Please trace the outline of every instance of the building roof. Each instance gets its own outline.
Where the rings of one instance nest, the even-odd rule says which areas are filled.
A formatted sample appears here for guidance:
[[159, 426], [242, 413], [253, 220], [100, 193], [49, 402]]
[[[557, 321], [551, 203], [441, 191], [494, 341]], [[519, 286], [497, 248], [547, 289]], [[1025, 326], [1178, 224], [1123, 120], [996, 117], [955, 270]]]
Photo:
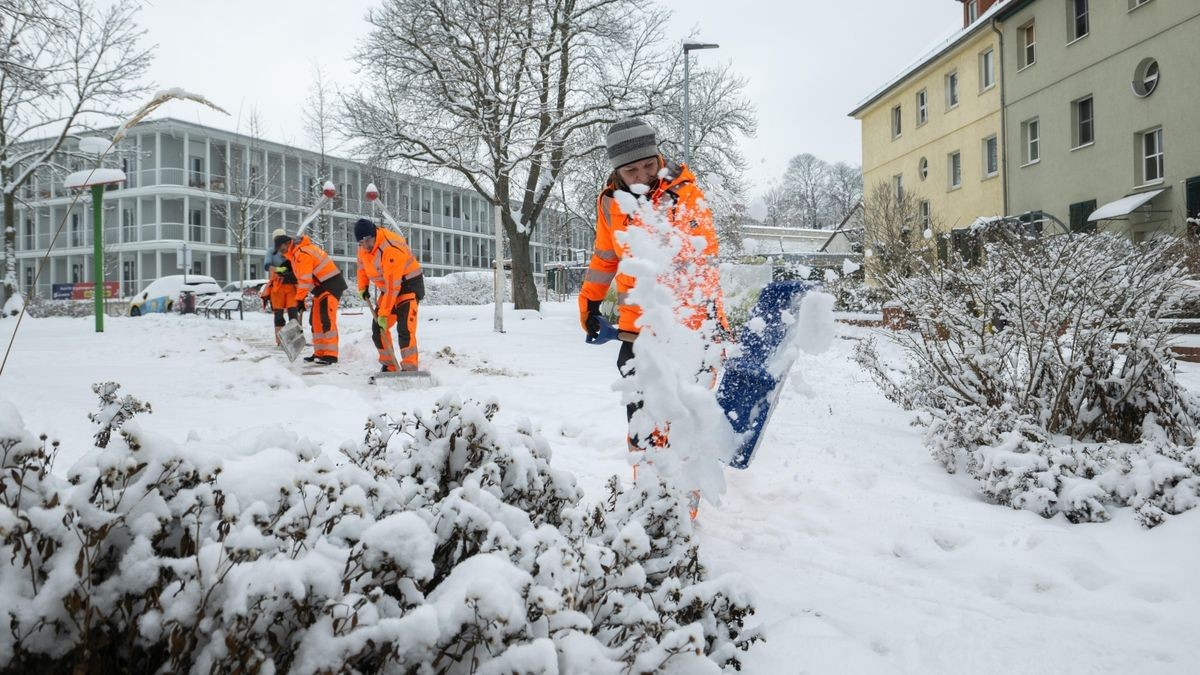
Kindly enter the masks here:
[[862, 100], [847, 116], [855, 117], [881, 99], [898, 86], [937, 61], [942, 57], [982, 30], [988, 27], [989, 21], [1000, 14], [1007, 7], [1014, 4], [1020, 5], [1031, 0], [999, 0], [970, 25], [954, 33], [923, 55], [878, 89]]

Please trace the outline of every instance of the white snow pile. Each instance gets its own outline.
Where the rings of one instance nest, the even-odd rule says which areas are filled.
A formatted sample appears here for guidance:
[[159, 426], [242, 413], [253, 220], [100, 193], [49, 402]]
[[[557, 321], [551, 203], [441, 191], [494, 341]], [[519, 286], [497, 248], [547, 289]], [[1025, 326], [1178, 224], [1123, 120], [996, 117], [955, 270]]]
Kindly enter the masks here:
[[[617, 234], [619, 243], [628, 247], [629, 254], [622, 258], [619, 271], [635, 279], [627, 301], [642, 308], [634, 359], [630, 362], [634, 373], [613, 385], [622, 392], [624, 403], [643, 402], [630, 421], [629, 435], [649, 440], [645, 453], [630, 453], [630, 460], [652, 468], [638, 474], [649, 476], [654, 472], [679, 490], [696, 493], [716, 504], [725, 490], [723, 467], [730, 448], [737, 447], [734, 433], [714, 394], [715, 377], [721, 361], [720, 327], [714, 318], [706, 318], [698, 331], [686, 326], [688, 308], [678, 306], [678, 298], [689, 298], [692, 307], [704, 306], [710, 299], [700, 281], [705, 271], [695, 268], [709, 242], [702, 236], [688, 237], [672, 225], [666, 214], [644, 197], [617, 190], [615, 197], [623, 213], [637, 216], [642, 225]], [[687, 220], [689, 214], [677, 213], [676, 217]]]
[[494, 424], [498, 406], [445, 397], [429, 412], [369, 419], [363, 441], [343, 443], [340, 460], [320, 452], [313, 443], [288, 432], [262, 434], [250, 450], [230, 454], [229, 444], [191, 438], [180, 445], [130, 418], [150, 407], [105, 383], [93, 387], [100, 396], [95, 449], [61, 478], [49, 471], [59, 445], [30, 435], [13, 405], [0, 402], [0, 615], [11, 630], [0, 631], [0, 669], [16, 672], [269, 672], [610, 673], [643, 672], [712, 673], [740, 667], [739, 655], [760, 638], [742, 622], [754, 611], [735, 578], [709, 578], [699, 562], [686, 509], [662, 484], [644, 480], [627, 492], [612, 478], [605, 503], [585, 507], [573, 477], [550, 468], [550, 446], [524, 424], [506, 431]]
[[479, 305], [494, 303], [494, 273], [486, 271], [472, 271], [470, 272], [456, 272], [440, 277], [425, 277], [426, 295], [422, 301], [422, 305]]
[[921, 270], [909, 278], [890, 272], [882, 281], [919, 330], [888, 334], [902, 349], [907, 362], [899, 372], [882, 360], [870, 339], [861, 343], [855, 355], [890, 400], [920, 412], [919, 421], [928, 426], [925, 441], [935, 458], [951, 473], [964, 465], [988, 500], [1052, 517], [1059, 512], [1072, 522], [1108, 521], [1110, 506], [1133, 506], [1142, 525], [1153, 527], [1169, 517], [1200, 505], [1200, 402], [1177, 381], [1168, 323], [1162, 319], [1175, 311], [1182, 296], [1180, 260], [1167, 242], [1139, 247], [1123, 238], [1106, 234], [1029, 239], [1001, 223], [990, 228], [984, 261], [972, 267], [956, 255], [943, 266]]

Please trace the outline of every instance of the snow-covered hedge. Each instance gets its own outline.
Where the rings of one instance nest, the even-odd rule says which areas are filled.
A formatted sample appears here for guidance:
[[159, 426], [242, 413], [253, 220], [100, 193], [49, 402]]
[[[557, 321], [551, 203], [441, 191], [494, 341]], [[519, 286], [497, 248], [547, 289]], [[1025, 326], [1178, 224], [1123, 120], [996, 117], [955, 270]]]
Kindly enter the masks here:
[[[487, 271], [454, 272], [441, 277], [425, 276], [425, 285], [426, 295], [421, 303], [427, 305], [474, 305], [491, 304], [494, 300], [494, 273]], [[506, 276], [506, 289], [510, 287]]]
[[699, 561], [685, 504], [659, 482], [646, 480], [627, 490], [614, 478], [604, 503], [586, 507], [571, 475], [550, 468], [550, 447], [527, 426], [503, 432], [493, 421], [498, 407], [445, 397], [430, 413], [372, 417], [361, 442], [344, 442], [340, 462], [282, 428], [261, 435], [250, 455], [194, 439], [180, 445], [145, 428], [133, 416], [150, 408], [107, 382], [93, 387], [100, 397], [95, 449], [60, 479], [50, 471], [59, 444], [31, 436], [13, 405], [0, 402], [0, 614], [11, 630], [0, 631], [0, 669], [18, 672], [154, 672], [703, 673], [739, 668], [739, 654], [760, 638], [743, 624], [754, 608], [733, 578], [710, 578]]
[[1181, 296], [1179, 260], [1167, 245], [1137, 246], [1123, 238], [1106, 234], [1029, 238], [1002, 222], [979, 234], [988, 242], [982, 262], [971, 266], [955, 254], [945, 265], [921, 269], [913, 276], [885, 275], [882, 281], [918, 329], [887, 334], [905, 354], [906, 365], [899, 372], [881, 360], [872, 340], [861, 341], [856, 356], [888, 397], [906, 408], [919, 410], [928, 429], [925, 441], [936, 459], [951, 472], [964, 465], [989, 500], [1049, 516], [1060, 512], [1074, 522], [1108, 519], [1107, 505], [1133, 505], [1147, 527], [1200, 504], [1200, 456], [1196, 447], [1200, 402], [1178, 382], [1170, 347], [1169, 323], [1161, 319], [1175, 311]]

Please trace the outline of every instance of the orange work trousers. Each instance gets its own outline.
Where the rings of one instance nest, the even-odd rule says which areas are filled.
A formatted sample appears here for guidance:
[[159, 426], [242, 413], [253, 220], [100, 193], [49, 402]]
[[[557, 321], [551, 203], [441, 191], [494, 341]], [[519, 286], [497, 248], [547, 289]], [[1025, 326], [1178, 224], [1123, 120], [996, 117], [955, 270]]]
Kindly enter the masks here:
[[314, 352], [314, 356], [324, 356], [339, 357], [339, 337], [337, 323], [337, 314], [339, 303], [338, 296], [328, 292], [322, 292], [314, 297], [310, 318]]
[[[419, 369], [419, 361], [416, 332], [418, 317], [418, 303], [415, 294], [407, 293], [400, 296], [393, 313], [387, 315], [387, 331], [381, 330], [377, 322], [372, 325], [372, 340], [377, 349], [379, 363], [389, 371], [401, 370], [406, 371], [415, 371]], [[391, 338], [391, 331], [395, 327], [400, 354], [399, 364]]]

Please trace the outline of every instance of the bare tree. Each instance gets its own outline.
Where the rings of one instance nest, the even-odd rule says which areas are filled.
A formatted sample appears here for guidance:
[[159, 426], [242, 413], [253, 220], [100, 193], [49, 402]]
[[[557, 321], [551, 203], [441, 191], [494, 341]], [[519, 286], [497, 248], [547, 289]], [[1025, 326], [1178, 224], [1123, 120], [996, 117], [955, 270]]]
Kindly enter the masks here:
[[235, 259], [238, 270], [237, 278], [240, 288], [244, 286], [246, 266], [245, 262], [252, 236], [256, 229], [266, 228], [266, 218], [271, 186], [278, 174], [278, 168], [272, 176], [264, 176], [259, 168], [262, 161], [263, 149], [261, 145], [262, 123], [258, 110], [252, 109], [248, 116], [245, 149], [235, 145], [227, 158], [225, 146], [214, 146], [216, 161], [227, 171], [230, 212], [224, 224], [235, 251]]
[[[863, 199], [863, 184], [862, 173], [859, 167], [842, 162], [837, 162], [829, 167], [829, 171], [825, 193], [830, 215], [835, 226], [844, 222], [847, 217]], [[844, 226], [852, 226], [848, 223]]]
[[941, 229], [933, 214], [922, 214], [921, 199], [913, 193], [904, 191], [897, 195], [894, 187], [883, 181], [871, 187], [863, 202], [864, 238], [866, 273], [869, 280], [876, 281], [890, 274], [905, 276], [919, 267], [918, 262], [924, 265], [932, 265], [937, 251], [933, 233]]
[[144, 33], [135, 22], [138, 5], [131, 0], [119, 0], [104, 10], [96, 10], [88, 0], [65, 0], [49, 3], [32, 0], [6, 0], [0, 4], [0, 41], [4, 65], [0, 70], [0, 190], [3, 194], [5, 268], [3, 278], [4, 296], [18, 294], [15, 209], [18, 190], [41, 171], [54, 169], [66, 139], [113, 117], [119, 119], [136, 107], [130, 103], [149, 90], [141, 81], [152, 59], [152, 48], [141, 45]]
[[827, 220], [827, 192], [829, 181], [830, 168], [827, 162], [809, 153], [804, 153], [791, 158], [782, 183], [790, 198], [793, 217], [798, 219], [800, 226], [821, 229]]
[[358, 57], [371, 83], [347, 97], [345, 114], [349, 133], [367, 140], [362, 149], [388, 159], [458, 177], [499, 209], [512, 257], [514, 303], [517, 308], [536, 309], [539, 305], [533, 274], [530, 241], [555, 187], [572, 163], [600, 148], [605, 127], [620, 118], [650, 113], [661, 107], [660, 98], [670, 92], [679, 50], [662, 48], [666, 11], [654, 5], [632, 0], [388, 0], [367, 15], [374, 28]]
[[[335, 89], [320, 65], [314, 64], [309, 93], [301, 113], [302, 126], [308, 141], [319, 155], [316, 171], [304, 194], [305, 206], [313, 206], [320, 197], [324, 183], [332, 180], [332, 173], [327, 160], [327, 153], [334, 151], [340, 146], [335, 135], [336, 116]], [[313, 240], [327, 246], [332, 235], [328, 213], [323, 208], [317, 219], [310, 227], [310, 234]]]
[[[751, 136], [758, 130], [754, 105], [744, 96], [745, 79], [735, 74], [727, 64], [711, 68], [695, 67], [691, 70], [690, 94], [691, 166], [713, 212], [723, 255], [741, 250], [741, 228], [747, 218], [744, 174], [747, 168], [739, 136]], [[556, 199], [555, 206], [590, 224], [594, 222], [598, 192], [605, 185], [612, 170], [604, 152], [596, 152], [574, 161], [561, 181], [562, 195]], [[670, 161], [683, 162], [682, 62], [678, 62], [670, 79], [674, 83], [660, 110], [645, 116], [655, 128], [662, 153]]]

